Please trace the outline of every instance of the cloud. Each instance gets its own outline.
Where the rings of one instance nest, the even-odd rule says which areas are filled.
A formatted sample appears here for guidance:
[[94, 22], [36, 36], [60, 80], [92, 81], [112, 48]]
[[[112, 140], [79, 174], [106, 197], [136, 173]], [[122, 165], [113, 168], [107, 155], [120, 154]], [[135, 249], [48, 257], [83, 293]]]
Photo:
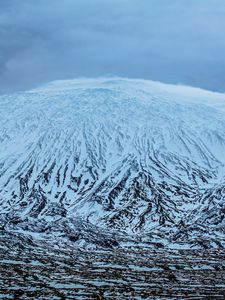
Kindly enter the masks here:
[[84, 0], [22, 0], [0, 0], [0, 92], [8, 92], [32, 88], [48, 81], [83, 76], [94, 76], [113, 75], [144, 78], [174, 83], [182, 83], [225, 92], [225, 41], [224, 37], [225, 27], [225, 5], [224, 0]]

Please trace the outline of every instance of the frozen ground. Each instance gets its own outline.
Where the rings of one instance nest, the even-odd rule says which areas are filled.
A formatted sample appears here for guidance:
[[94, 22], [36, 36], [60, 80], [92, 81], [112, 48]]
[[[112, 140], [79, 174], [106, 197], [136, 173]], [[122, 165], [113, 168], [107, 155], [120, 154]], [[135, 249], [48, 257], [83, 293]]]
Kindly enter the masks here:
[[91, 248], [85, 250], [77, 246], [52, 244], [47, 241], [43, 243], [32, 243], [32, 240], [17, 240], [16, 236], [10, 235], [0, 239], [0, 299], [19, 299], [23, 300], [33, 299], [37, 300], [50, 299], [123, 299], [202, 299], [224, 299], [225, 295], [225, 254], [224, 250], [172, 250], [168, 251], [160, 250], [154, 250], [144, 247], [121, 248], [102, 250]]

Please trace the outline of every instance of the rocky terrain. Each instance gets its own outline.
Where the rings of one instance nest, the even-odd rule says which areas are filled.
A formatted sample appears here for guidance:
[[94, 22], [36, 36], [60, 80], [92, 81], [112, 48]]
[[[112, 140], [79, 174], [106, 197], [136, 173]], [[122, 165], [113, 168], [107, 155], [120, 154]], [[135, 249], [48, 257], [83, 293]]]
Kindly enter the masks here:
[[211, 299], [225, 299], [225, 254], [224, 250], [184, 250], [155, 250], [141, 246], [100, 250], [92, 248], [85, 249], [69, 244], [50, 243], [49, 241], [35, 241], [24, 236], [18, 240], [16, 236], [7, 235], [0, 239], [0, 278], [1, 294], [0, 299], [82, 299]]

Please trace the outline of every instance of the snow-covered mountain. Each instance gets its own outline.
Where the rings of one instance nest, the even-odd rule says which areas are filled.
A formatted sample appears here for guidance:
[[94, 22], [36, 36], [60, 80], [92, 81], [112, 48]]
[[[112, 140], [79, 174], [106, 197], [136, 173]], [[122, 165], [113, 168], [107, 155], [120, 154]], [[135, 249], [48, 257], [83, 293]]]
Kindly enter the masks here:
[[[100, 78], [62, 81], [57, 81], [35, 90], [0, 97], [0, 221], [2, 230], [64, 238], [77, 243], [81, 241], [97, 243], [104, 240], [106, 246], [130, 240], [154, 244], [160, 247], [167, 246], [175, 248], [180, 247], [225, 247], [225, 95], [188, 87], [167, 85], [150, 81], [115, 78], [111, 79]], [[110, 238], [101, 240], [101, 236]]]

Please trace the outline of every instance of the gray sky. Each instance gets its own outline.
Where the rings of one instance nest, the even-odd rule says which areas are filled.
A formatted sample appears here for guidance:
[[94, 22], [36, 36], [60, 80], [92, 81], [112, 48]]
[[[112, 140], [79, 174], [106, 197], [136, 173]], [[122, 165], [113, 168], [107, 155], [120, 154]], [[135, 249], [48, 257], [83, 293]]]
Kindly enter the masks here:
[[181, 83], [219, 91], [225, 92], [225, 0], [0, 0], [0, 93], [29, 89], [35, 87], [52, 80], [88, 76], [123, 76], [135, 78], [143, 78], [172, 83]]

